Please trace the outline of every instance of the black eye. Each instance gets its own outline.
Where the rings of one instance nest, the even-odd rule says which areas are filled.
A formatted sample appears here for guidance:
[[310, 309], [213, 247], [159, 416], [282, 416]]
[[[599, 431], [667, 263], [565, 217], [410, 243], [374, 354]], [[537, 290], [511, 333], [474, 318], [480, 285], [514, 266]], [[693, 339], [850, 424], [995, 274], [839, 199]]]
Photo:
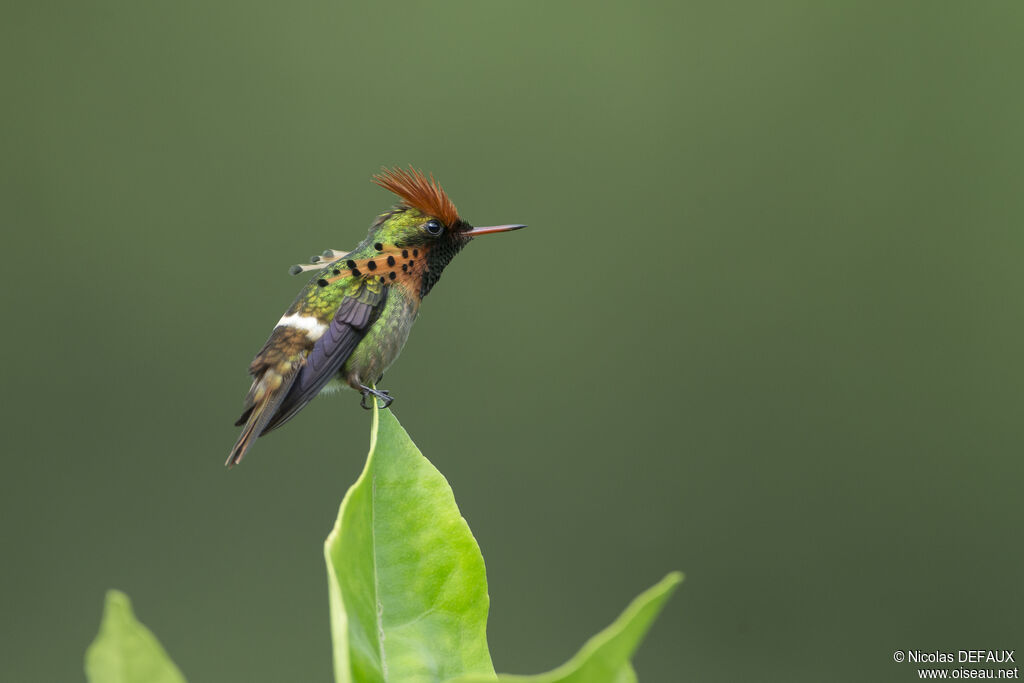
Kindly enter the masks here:
[[423, 225], [424, 229], [430, 234], [434, 236], [440, 235], [444, 228], [443, 224], [439, 221], [435, 219], [432, 219]]

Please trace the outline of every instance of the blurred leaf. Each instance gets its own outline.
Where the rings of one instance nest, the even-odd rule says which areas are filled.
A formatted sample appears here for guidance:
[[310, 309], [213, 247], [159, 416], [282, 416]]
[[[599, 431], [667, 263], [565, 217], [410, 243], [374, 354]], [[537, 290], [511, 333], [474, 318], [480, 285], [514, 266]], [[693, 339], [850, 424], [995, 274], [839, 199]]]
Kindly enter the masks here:
[[185, 679], [154, 635], [135, 618], [128, 596], [119, 591], [109, 590], [106, 596], [104, 612], [99, 633], [86, 652], [85, 667], [87, 678], [90, 683], [185, 683]]
[[[588, 641], [573, 658], [553, 671], [533, 676], [501, 675], [498, 680], [504, 683], [635, 683], [637, 679], [630, 662], [635, 651], [665, 602], [683, 578], [681, 573], [673, 572], [636, 598], [613, 623]], [[491, 679], [475, 676], [465, 676], [449, 683], [482, 683]]]
[[484, 675], [479, 680], [496, 680], [485, 637], [489, 601], [483, 560], [478, 546], [460, 513], [446, 479], [423, 457], [391, 412], [374, 409], [369, 456], [362, 474], [343, 499], [336, 523], [325, 543], [329, 589], [335, 675], [337, 683], [399, 681], [406, 683], [434, 683], [465, 674]]

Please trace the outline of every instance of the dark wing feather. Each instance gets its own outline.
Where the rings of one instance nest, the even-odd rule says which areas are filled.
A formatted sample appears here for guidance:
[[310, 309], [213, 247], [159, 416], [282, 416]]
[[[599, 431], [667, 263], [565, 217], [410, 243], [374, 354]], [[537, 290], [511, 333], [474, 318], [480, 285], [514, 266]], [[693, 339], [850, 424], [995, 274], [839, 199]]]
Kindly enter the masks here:
[[261, 435], [279, 427], [290, 419], [320, 392], [323, 387], [335, 376], [364, 336], [367, 329], [375, 321], [384, 305], [388, 288], [382, 287], [372, 291], [364, 285], [355, 295], [344, 299], [326, 332], [315, 344], [274, 416], [262, 430]]

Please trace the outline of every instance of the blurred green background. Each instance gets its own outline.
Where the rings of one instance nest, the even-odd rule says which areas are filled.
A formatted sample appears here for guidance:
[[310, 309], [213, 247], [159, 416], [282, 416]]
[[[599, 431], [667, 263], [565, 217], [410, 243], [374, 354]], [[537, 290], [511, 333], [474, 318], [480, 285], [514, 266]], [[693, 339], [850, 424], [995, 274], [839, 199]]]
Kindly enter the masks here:
[[97, 630], [104, 589], [123, 588], [187, 676], [196, 681], [327, 681], [331, 673], [322, 543], [366, 453], [369, 419], [354, 393], [320, 399], [228, 473], [223, 467], [247, 384], [246, 366], [302, 283], [286, 267], [324, 249], [353, 246], [392, 198], [368, 181], [380, 166], [412, 163], [436, 174], [471, 223], [528, 222], [528, 231], [477, 241], [454, 262], [426, 303], [406, 350], [385, 381], [404, 426], [451, 483], [487, 560], [492, 601], [489, 635], [497, 669], [528, 674], [560, 664], [639, 592], [673, 568], [688, 574], [635, 661], [642, 681], [911, 680], [912, 666], [892, 663], [892, 650], [1024, 648], [1021, 523], [1024, 194], [1024, 10], [1019, 3], [498, 3], [70, 2], [7, 4], [0, 24], [4, 270], [1, 680], [82, 681], [82, 654]]

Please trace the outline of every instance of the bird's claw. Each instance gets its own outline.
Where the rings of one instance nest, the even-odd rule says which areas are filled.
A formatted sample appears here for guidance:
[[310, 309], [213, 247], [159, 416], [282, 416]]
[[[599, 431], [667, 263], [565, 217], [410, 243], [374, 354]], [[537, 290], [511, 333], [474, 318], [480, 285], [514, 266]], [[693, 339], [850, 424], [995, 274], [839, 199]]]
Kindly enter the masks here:
[[378, 390], [365, 386], [361, 385], [362, 393], [360, 404], [363, 409], [370, 410], [374, 407], [372, 404], [367, 405], [367, 399], [371, 396], [380, 400], [379, 408], [384, 409], [388, 408], [394, 400], [389, 391], [383, 390]]

